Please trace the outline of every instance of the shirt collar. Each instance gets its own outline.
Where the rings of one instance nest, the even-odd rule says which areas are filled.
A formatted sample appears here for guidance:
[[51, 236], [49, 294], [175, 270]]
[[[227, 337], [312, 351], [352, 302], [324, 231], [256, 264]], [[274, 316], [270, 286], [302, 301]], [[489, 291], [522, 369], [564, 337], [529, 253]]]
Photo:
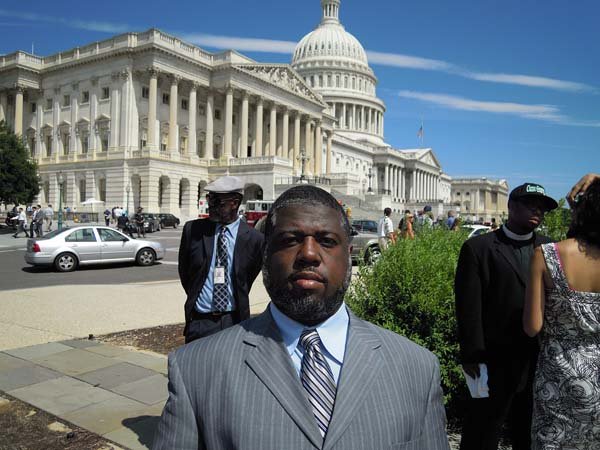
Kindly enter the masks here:
[[524, 241], [531, 240], [533, 237], [533, 232], [528, 233], [524, 235], [520, 235], [513, 232], [505, 225], [503, 223], [502, 227], [503, 231], [508, 238], [513, 240], [516, 241]]
[[280, 311], [272, 301], [270, 304], [270, 311], [275, 322], [279, 329], [285, 345], [290, 356], [293, 354], [297, 346], [301, 333], [306, 329], [316, 329], [323, 345], [329, 354], [341, 364], [344, 358], [349, 320], [348, 313], [344, 302], [340, 307], [335, 314], [330, 317], [325, 321], [315, 327], [309, 327], [293, 320]]
[[237, 220], [229, 224], [225, 225], [219, 223], [216, 228], [216, 232], [217, 234], [220, 232], [221, 228], [225, 227], [229, 232], [231, 236], [236, 236], [239, 228], [241, 218], [238, 218]]

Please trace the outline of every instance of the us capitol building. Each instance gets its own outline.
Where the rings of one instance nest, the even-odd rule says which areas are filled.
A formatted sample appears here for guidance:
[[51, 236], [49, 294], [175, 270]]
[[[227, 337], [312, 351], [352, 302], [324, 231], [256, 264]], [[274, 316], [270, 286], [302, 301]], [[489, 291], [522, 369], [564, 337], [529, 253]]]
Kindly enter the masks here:
[[263, 64], [232, 50], [213, 54], [154, 28], [140, 33], [128, 33], [42, 58], [22, 51], [0, 57], [0, 117], [18, 134], [22, 135], [33, 159], [37, 160], [42, 184], [37, 203], [58, 205], [60, 185], [63, 190], [63, 204], [78, 207], [88, 198], [103, 200], [108, 208], [119, 205], [131, 210], [141, 204], [148, 212], [169, 212], [185, 218], [196, 217], [205, 184], [224, 174], [237, 175], [246, 181], [246, 199], [273, 199], [290, 186], [303, 180], [319, 185], [347, 203], [357, 202], [380, 210], [388, 205], [396, 212], [432, 204], [437, 215], [454, 208], [478, 218], [501, 217], [506, 210], [508, 187], [506, 182], [482, 179], [454, 180], [444, 173], [432, 149], [396, 149], [384, 141], [385, 106], [376, 93], [377, 80], [361, 44], [339, 21], [340, 0], [321, 0], [322, 14], [320, 25], [297, 44], [291, 64]]

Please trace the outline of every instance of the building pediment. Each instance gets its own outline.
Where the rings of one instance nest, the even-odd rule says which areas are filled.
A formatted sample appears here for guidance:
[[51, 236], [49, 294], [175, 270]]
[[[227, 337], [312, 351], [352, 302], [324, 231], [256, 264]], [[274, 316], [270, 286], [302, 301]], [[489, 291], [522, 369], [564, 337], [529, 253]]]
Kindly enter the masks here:
[[321, 97], [309, 88], [301, 77], [287, 65], [279, 64], [236, 64], [234, 67], [243, 72], [267, 82], [280, 88], [309, 99], [320, 104], [325, 107], [326, 106]]
[[440, 169], [441, 169], [441, 165], [439, 161], [431, 149], [430, 149], [423, 151], [423, 153], [417, 157], [417, 160], [425, 164], [436, 167]]

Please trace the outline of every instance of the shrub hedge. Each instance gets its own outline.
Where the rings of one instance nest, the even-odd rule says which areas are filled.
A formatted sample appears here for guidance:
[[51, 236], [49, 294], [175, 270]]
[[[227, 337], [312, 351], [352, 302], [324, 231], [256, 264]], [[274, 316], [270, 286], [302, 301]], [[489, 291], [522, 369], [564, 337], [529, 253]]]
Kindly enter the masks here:
[[348, 292], [346, 302], [357, 315], [371, 322], [405, 336], [433, 352], [439, 359], [446, 406], [450, 423], [455, 425], [467, 394], [458, 358], [459, 353], [453, 291], [454, 277], [460, 248], [467, 236], [467, 232], [451, 232], [443, 229], [424, 230], [413, 240], [400, 240], [385, 251], [375, 266], [360, 266], [359, 275]]

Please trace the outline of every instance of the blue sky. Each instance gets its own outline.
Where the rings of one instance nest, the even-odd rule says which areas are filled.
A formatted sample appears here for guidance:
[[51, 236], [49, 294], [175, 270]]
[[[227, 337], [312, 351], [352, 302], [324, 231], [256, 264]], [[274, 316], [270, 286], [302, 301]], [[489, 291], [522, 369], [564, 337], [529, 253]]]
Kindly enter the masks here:
[[[426, 146], [432, 146], [445, 171], [453, 176], [483, 176], [507, 179], [512, 188], [525, 181], [541, 182], [552, 196], [562, 197], [580, 176], [590, 171], [600, 171], [600, 55], [596, 48], [600, 38], [600, 2], [593, 0], [566, 1], [562, 0], [466, 0], [455, 2], [444, 0], [371, 0], [367, 2], [342, 0], [340, 17], [346, 29], [357, 37], [368, 52], [371, 65], [379, 79], [378, 94], [386, 103], [386, 140], [396, 148], [413, 148], [419, 145], [417, 132], [423, 119]], [[263, 0], [197, 1], [104, 1], [102, 5], [77, 1], [48, 2], [35, 0], [27, 2], [6, 1], [0, 7], [0, 53], [10, 53], [18, 49], [30, 51], [33, 43], [37, 55], [48, 55], [127, 31], [142, 31], [154, 26], [209, 50], [232, 47], [260, 62], [290, 62], [293, 45], [318, 24], [321, 15], [320, 0], [285, 1]]]

